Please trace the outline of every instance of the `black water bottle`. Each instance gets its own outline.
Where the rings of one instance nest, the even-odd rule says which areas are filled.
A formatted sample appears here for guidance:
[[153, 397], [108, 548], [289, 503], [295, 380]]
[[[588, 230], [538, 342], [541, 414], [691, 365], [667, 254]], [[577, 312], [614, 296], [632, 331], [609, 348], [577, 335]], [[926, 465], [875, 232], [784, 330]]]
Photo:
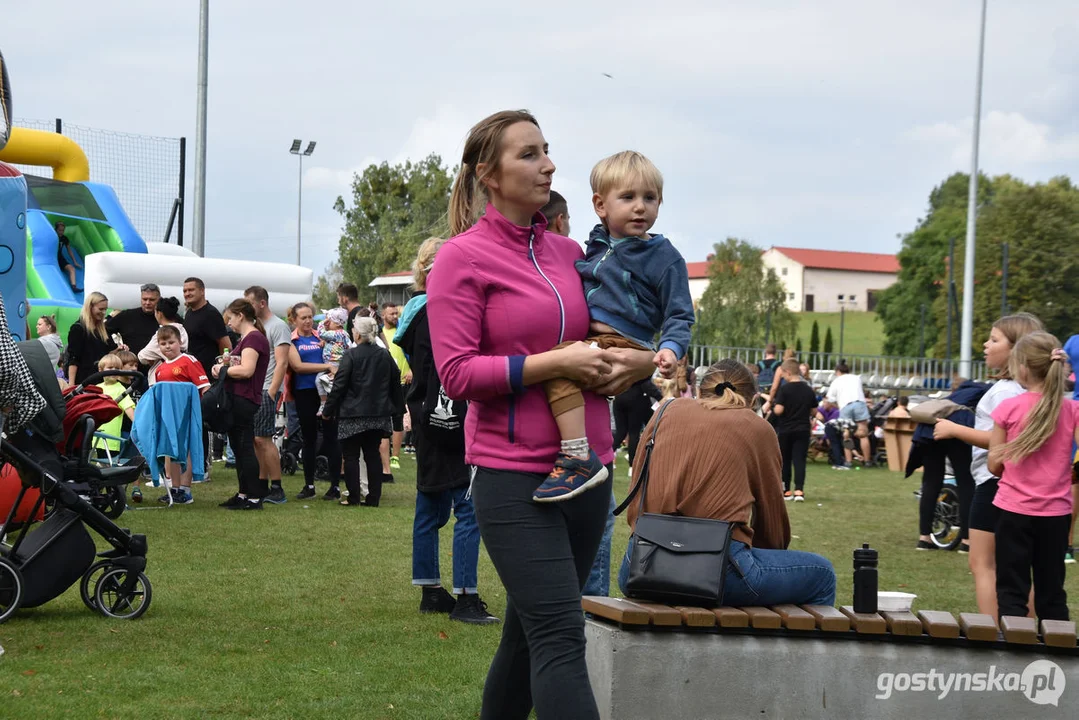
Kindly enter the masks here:
[[878, 585], [878, 552], [870, 548], [868, 544], [864, 544], [861, 548], [855, 549], [853, 554], [854, 574], [854, 594], [853, 605], [855, 613], [877, 613]]

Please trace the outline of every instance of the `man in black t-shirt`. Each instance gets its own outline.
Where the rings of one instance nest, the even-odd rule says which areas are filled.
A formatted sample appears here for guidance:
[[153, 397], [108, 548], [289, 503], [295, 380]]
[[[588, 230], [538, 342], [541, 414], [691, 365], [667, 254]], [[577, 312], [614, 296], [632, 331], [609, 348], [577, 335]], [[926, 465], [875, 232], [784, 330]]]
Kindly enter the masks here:
[[[125, 345], [136, 355], [149, 343], [156, 333], [159, 326], [156, 316], [156, 307], [160, 297], [160, 290], [156, 284], [149, 283], [141, 286], [140, 307], [116, 312], [106, 319], [106, 328], [109, 335], [120, 334]], [[140, 371], [145, 374], [149, 370], [148, 366], [140, 364]]]
[[[205, 300], [205, 286], [203, 281], [196, 277], [189, 277], [184, 282], [183, 293], [187, 311], [182, 322], [188, 335], [188, 353], [196, 358], [204, 368], [212, 368], [217, 357], [226, 350], [231, 350], [232, 342], [220, 311]], [[206, 460], [206, 478], [209, 479], [212, 455], [212, 447], [209, 441], [209, 433], [203, 432], [204, 456]]]
[[185, 280], [183, 287], [183, 293], [187, 311], [184, 317], [183, 324], [188, 336], [189, 348], [188, 352], [197, 359], [205, 368], [214, 366], [216, 358], [226, 350], [231, 350], [232, 343], [220, 311], [205, 299], [205, 286], [202, 280], [194, 276]]
[[365, 308], [358, 303], [358, 289], [354, 284], [348, 283], [341, 283], [337, 288], [337, 298], [340, 306], [348, 312], [348, 317], [345, 328], [349, 338], [353, 339], [353, 327], [355, 319], [360, 316], [360, 312]]
[[[817, 406], [816, 394], [808, 383], [803, 380], [796, 360], [783, 361], [782, 368], [786, 382], [777, 390], [774, 400], [774, 413], [777, 418], [776, 429], [783, 460], [784, 500], [805, 501], [804, 488], [807, 456], [811, 431], [811, 418]], [[793, 468], [795, 490], [791, 493], [791, 480]]]

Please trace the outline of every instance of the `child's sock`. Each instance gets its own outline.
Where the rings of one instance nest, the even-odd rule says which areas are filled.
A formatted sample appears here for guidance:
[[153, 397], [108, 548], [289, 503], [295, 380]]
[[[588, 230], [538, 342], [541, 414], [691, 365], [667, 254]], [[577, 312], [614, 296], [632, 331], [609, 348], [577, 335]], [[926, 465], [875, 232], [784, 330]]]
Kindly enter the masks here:
[[584, 459], [589, 457], [591, 451], [587, 437], [561, 441], [561, 452], [567, 455]]

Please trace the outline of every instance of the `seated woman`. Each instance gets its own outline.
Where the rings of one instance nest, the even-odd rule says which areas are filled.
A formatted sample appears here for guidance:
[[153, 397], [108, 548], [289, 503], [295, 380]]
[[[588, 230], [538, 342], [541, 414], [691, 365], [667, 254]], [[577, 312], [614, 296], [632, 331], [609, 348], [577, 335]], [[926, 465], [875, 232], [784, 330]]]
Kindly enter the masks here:
[[[664, 413], [655, 438], [644, 511], [736, 522], [731, 541], [723, 598], [723, 605], [834, 604], [836, 577], [830, 561], [815, 553], [787, 550], [791, 532], [782, 493], [781, 456], [775, 430], [750, 408], [758, 387], [744, 364], [728, 358], [708, 368], [701, 381], [698, 400], [674, 399]], [[628, 549], [618, 577], [624, 594], [629, 570]], [[643, 465], [647, 444], [642, 442], [633, 466], [638, 476]], [[627, 516], [631, 530], [637, 521], [638, 501], [631, 502]], [[642, 434], [642, 441], [651, 438], [655, 417]]]

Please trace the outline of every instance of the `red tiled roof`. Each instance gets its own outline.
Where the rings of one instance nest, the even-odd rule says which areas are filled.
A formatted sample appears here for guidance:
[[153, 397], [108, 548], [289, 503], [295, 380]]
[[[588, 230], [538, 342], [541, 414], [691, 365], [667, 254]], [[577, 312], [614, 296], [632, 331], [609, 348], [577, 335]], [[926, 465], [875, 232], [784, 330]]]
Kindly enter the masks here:
[[896, 255], [886, 254], [792, 248], [773, 246], [773, 249], [808, 268], [854, 271], [894, 274], [899, 272], [900, 264]]
[[411, 271], [400, 271], [402, 272], [397, 272], [385, 274], [380, 277], [399, 277], [410, 276], [414, 273]]
[[700, 262], [687, 262], [688, 278], [691, 279], [707, 279], [709, 276], [709, 261], [702, 261]]

